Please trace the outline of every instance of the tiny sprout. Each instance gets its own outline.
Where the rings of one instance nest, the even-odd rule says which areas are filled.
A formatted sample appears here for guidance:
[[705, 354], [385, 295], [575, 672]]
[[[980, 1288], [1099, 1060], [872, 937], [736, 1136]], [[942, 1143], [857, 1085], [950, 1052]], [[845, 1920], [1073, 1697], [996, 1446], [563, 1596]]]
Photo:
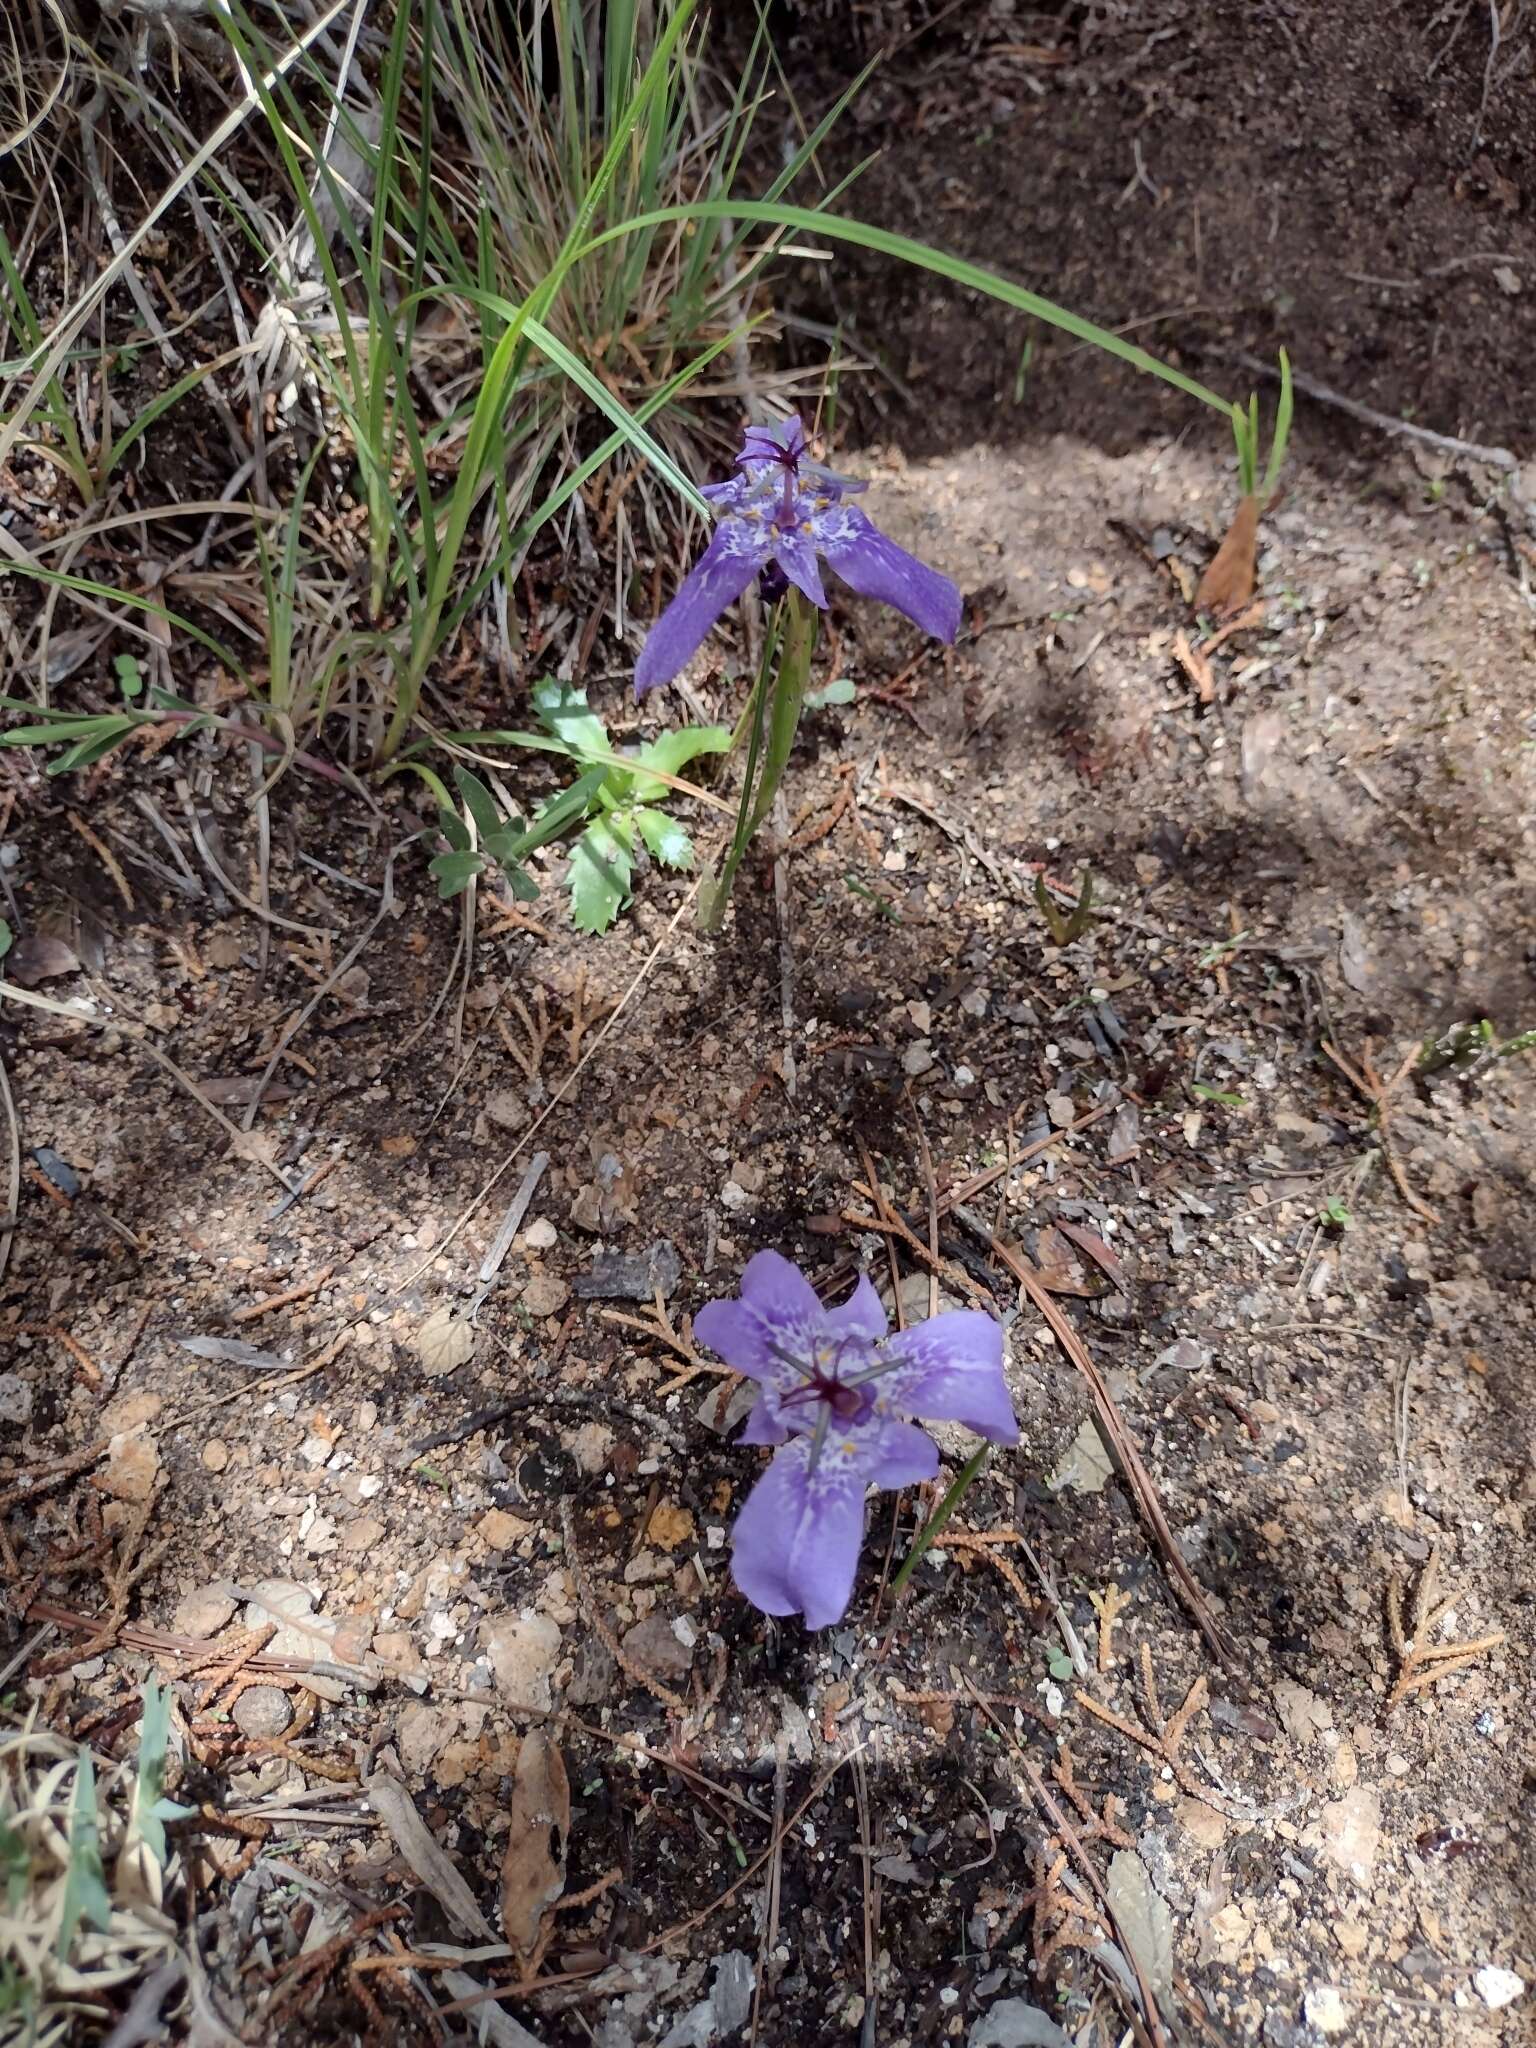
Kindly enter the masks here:
[[1093, 898], [1093, 878], [1090, 870], [1085, 870], [1077, 902], [1069, 914], [1064, 917], [1052, 900], [1042, 873], [1036, 876], [1034, 893], [1036, 904], [1045, 920], [1053, 942], [1058, 946], [1066, 946], [1082, 936], [1090, 923]]

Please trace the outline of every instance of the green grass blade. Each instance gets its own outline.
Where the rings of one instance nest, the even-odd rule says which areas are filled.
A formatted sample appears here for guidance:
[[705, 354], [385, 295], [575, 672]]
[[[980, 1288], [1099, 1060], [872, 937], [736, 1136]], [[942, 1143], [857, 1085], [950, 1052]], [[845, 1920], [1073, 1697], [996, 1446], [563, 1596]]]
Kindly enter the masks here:
[[1122, 337], [995, 273], [911, 238], [855, 220], [781, 202], [722, 200], [661, 208], [638, 215], [594, 235], [572, 252], [572, 261], [581, 261], [616, 239], [673, 221], [733, 218], [796, 230], [866, 249], [942, 277], [962, 289], [977, 292], [1037, 318], [1178, 389], [1230, 418], [1233, 410], [1230, 400]]
[[1262, 495], [1266, 502], [1273, 494], [1283, 467], [1292, 424], [1294, 401], [1291, 368], [1287, 351], [1282, 347], [1279, 352], [1280, 384], [1270, 457], [1265, 473]]

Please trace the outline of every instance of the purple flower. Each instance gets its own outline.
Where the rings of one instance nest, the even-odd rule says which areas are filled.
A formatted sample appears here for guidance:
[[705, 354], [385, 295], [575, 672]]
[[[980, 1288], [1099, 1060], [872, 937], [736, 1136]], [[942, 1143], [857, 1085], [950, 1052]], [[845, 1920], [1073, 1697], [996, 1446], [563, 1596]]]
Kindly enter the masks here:
[[703, 490], [719, 520], [708, 547], [649, 633], [635, 669], [637, 696], [672, 680], [686, 664], [716, 620], [762, 570], [774, 568], [816, 606], [826, 609], [819, 557], [857, 592], [893, 606], [935, 637], [953, 644], [961, 622], [961, 595], [954, 583], [892, 542], [847, 498], [865, 488], [812, 461], [798, 416], [779, 425], [748, 428], [739, 455], [737, 476]]
[[897, 1488], [935, 1477], [939, 1453], [930, 1438], [901, 1415], [954, 1421], [998, 1443], [1016, 1443], [1019, 1432], [1002, 1371], [1001, 1327], [982, 1311], [952, 1311], [892, 1337], [880, 1299], [866, 1276], [843, 1306], [826, 1311], [800, 1269], [773, 1250], [755, 1255], [742, 1274], [740, 1299], [710, 1302], [694, 1319], [695, 1336], [762, 1388], [740, 1441], [779, 1448], [737, 1517], [733, 1537], [733, 1576], [740, 1591], [765, 1613], [802, 1613], [809, 1628], [823, 1628], [841, 1617], [849, 1603], [862, 1539], [866, 1487]]

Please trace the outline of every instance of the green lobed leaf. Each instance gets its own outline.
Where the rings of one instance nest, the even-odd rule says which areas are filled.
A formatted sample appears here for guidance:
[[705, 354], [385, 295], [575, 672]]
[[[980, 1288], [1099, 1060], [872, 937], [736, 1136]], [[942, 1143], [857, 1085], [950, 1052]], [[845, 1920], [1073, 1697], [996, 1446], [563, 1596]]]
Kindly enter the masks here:
[[585, 692], [551, 679], [544, 679], [534, 686], [532, 701], [539, 722], [552, 737], [567, 747], [578, 757], [593, 753], [608, 755], [613, 751], [603, 720], [589, 710]]
[[645, 845], [655, 860], [669, 867], [687, 870], [693, 866], [694, 852], [692, 841], [686, 829], [676, 820], [660, 809], [642, 806], [633, 810], [631, 817]]
[[649, 768], [670, 776], [679, 776], [690, 762], [704, 754], [723, 754], [729, 750], [732, 737], [730, 728], [722, 726], [686, 726], [663, 734], [642, 746], [635, 755], [636, 770], [632, 779], [632, 794], [637, 802], [650, 803], [660, 800], [668, 789], [666, 784], [639, 771]]
[[480, 854], [472, 852], [451, 852], [436, 856], [429, 865], [429, 872], [437, 882], [441, 899], [446, 900], [460, 893], [485, 870], [486, 863]]
[[806, 709], [818, 709], [849, 704], [856, 699], [856, 686], [850, 678], [839, 678], [827, 684], [823, 689], [808, 693], [805, 700]]
[[580, 930], [599, 934], [611, 925], [629, 894], [632, 875], [632, 857], [620, 819], [615, 815], [594, 820], [573, 846], [568, 880], [574, 925]]

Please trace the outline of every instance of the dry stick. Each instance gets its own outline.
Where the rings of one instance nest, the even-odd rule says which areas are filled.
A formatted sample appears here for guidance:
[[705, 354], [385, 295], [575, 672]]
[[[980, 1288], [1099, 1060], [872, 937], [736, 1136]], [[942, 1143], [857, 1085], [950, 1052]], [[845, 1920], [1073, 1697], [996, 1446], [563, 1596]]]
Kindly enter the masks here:
[[1358, 1068], [1328, 1041], [1322, 1040], [1321, 1049], [1363, 1098], [1375, 1108], [1383, 1155], [1395, 1184], [1408, 1207], [1424, 1221], [1437, 1226], [1440, 1217], [1412, 1191], [1391, 1140], [1388, 1099], [1406, 1076], [1418, 1057], [1418, 1047], [1411, 1047], [1390, 1079], [1384, 1083], [1374, 1067], [1367, 1046]]
[[[1519, 467], [1519, 457], [1503, 447], [1480, 445], [1434, 431], [1388, 415], [1346, 397], [1299, 370], [1291, 370], [1291, 383], [1297, 391], [1389, 435], [1414, 439], [1445, 453], [1486, 464], [1510, 472]], [[1211, 352], [1267, 380], [1279, 381], [1279, 373], [1273, 365], [1239, 350], [1219, 349]]]
[[320, 1291], [333, 1275], [334, 1267], [327, 1265], [309, 1280], [233, 1311], [231, 1320], [238, 1322], [252, 1321], [278, 1309], [286, 1307], [307, 1299]]
[[[287, 1193], [294, 1193], [294, 1186], [283, 1169], [261, 1154], [253, 1151], [248, 1132], [233, 1123], [177, 1065], [144, 1034], [135, 1041], [140, 1049], [172, 1076], [226, 1132], [237, 1156], [254, 1160], [277, 1179]], [[263, 1078], [255, 1100], [259, 1103], [261, 1093], [270, 1077], [270, 1073]], [[108, 1019], [91, 1020], [105, 1025]]]
[[467, 1226], [493, 1189], [522, 1154], [550, 1116], [560, 1106], [589, 1062], [595, 1057], [658, 960], [697, 897], [701, 881], [697, 878], [593, 1041], [566, 1078], [552, 1094], [550, 1101], [443, 1237], [428, 1258], [406, 1276], [394, 1291], [398, 1294], [416, 1282]]
[[1178, 1550], [1154, 1484], [1100, 1370], [1078, 1334], [1043, 1284], [1016, 1252], [966, 1209], [957, 1205], [955, 1213], [992, 1251], [1016, 1278], [1050, 1328], [1058, 1343], [1088, 1384], [1104, 1434], [1191, 1613], [1214, 1653], [1229, 1671], [1241, 1671], [1236, 1644], [1209, 1608], [1201, 1587]]
[[[1069, 1125], [1053, 1131], [1008, 1156], [995, 1166], [984, 1169], [938, 1199], [938, 1213], [941, 1218], [955, 1210], [959, 1204], [966, 1203], [1029, 1160], [1110, 1113], [1111, 1104], [1101, 1104], [1086, 1112]], [[856, 1268], [852, 1258], [844, 1258], [823, 1275], [817, 1286], [825, 1293], [847, 1278]], [[968, 1279], [966, 1283], [974, 1295], [975, 1291]], [[866, 1219], [863, 1227], [872, 1227]]]
[[4, 1213], [0, 1218], [0, 1280], [4, 1276], [9, 1260], [18, 1214], [21, 1179], [21, 1155], [19, 1122], [4, 1060], [0, 1057], [0, 1105], [4, 1108], [8, 1129], [8, 1152], [7, 1191]]

